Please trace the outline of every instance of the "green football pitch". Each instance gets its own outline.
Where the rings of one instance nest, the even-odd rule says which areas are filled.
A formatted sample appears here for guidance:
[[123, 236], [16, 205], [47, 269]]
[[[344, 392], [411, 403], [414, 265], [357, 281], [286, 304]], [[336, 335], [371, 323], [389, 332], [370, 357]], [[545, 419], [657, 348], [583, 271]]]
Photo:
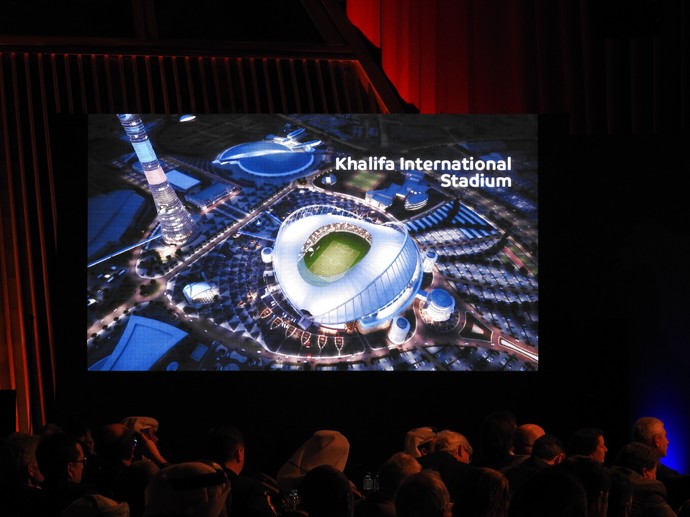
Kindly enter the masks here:
[[320, 239], [316, 244], [313, 251], [308, 251], [304, 257], [305, 264], [310, 271], [316, 275], [324, 277], [331, 277], [347, 271], [362, 259], [369, 250], [370, 244], [363, 238], [350, 232], [333, 232]]
[[382, 181], [385, 177], [385, 173], [375, 172], [360, 172], [344, 180], [344, 183], [348, 189], [356, 188], [363, 192], [375, 189]]

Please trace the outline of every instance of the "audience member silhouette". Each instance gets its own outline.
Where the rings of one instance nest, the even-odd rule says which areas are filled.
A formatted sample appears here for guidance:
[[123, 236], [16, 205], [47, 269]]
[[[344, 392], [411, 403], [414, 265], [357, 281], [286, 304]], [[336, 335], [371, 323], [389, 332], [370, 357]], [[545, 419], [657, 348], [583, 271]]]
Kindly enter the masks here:
[[[633, 441], [642, 443], [654, 449], [660, 458], [666, 457], [668, 450], [669, 442], [664, 424], [660, 419], [653, 417], [641, 417], [634, 423], [632, 431], [632, 437]], [[673, 473], [678, 474], [678, 472], [667, 467], [662, 467], [659, 463], [660, 470], [670, 469]]]
[[474, 462], [475, 466], [492, 468], [498, 470], [509, 464], [512, 459], [514, 454], [513, 441], [513, 434], [516, 428], [516, 418], [513, 413], [506, 411], [499, 411], [490, 414], [485, 417], [482, 422], [479, 446]]
[[557, 465], [544, 468], [527, 480], [523, 488], [514, 494], [511, 500], [509, 513], [510, 517], [586, 517], [588, 514], [585, 488], [575, 474], [570, 470]]
[[159, 424], [157, 420], [151, 417], [126, 417], [120, 423], [134, 433], [137, 438], [139, 446], [135, 450], [134, 460], [147, 459], [156, 464], [159, 468], [163, 468], [169, 465], [168, 461], [161, 452], [158, 445], [159, 441], [157, 434]]
[[516, 428], [513, 434], [513, 455], [507, 464], [499, 470], [505, 474], [505, 471], [519, 464], [527, 459], [531, 454], [534, 441], [545, 434], [544, 429], [539, 425], [531, 423], [527, 423], [521, 425]]
[[0, 451], [0, 515], [11, 517], [33, 517], [38, 511], [37, 505], [43, 478], [37, 463], [35, 453], [40, 438], [36, 435], [20, 432], [16, 432], [6, 438]]
[[46, 437], [52, 434], [62, 433], [66, 432], [63, 427], [53, 422], [48, 422], [41, 426], [37, 434], [42, 438]]
[[82, 484], [82, 477], [86, 460], [82, 447], [76, 438], [64, 432], [54, 432], [41, 439], [36, 450], [36, 457], [39, 468], [44, 477], [41, 490], [40, 503], [41, 509], [37, 515], [55, 516], [76, 499], [87, 493], [97, 491], [92, 487]]
[[206, 442], [209, 459], [221, 465], [231, 483], [231, 495], [227, 501], [228, 517], [274, 517], [275, 514], [264, 486], [260, 480], [249, 476], [241, 475], [245, 465], [245, 441], [243, 435], [235, 426], [223, 425], [210, 429], [206, 437]]
[[497, 470], [480, 467], [475, 478], [470, 490], [465, 491], [465, 497], [461, 500], [454, 501], [453, 512], [453, 517], [508, 517], [511, 496], [509, 483], [506, 477]]
[[599, 461], [588, 456], [576, 455], [567, 458], [559, 464], [559, 468], [569, 469], [580, 481], [585, 491], [587, 507], [587, 515], [590, 517], [606, 517], [609, 492], [611, 483], [610, 474], [609, 470]]
[[157, 442], [158, 440], [156, 434], [159, 428], [159, 423], [157, 419], [149, 416], [129, 416], [122, 419], [121, 423], [127, 427], [132, 431], [149, 435], [150, 438]]
[[630, 517], [632, 509], [633, 491], [632, 483], [624, 471], [614, 468], [609, 469], [611, 481], [611, 486], [609, 492], [607, 517]]
[[378, 471], [379, 490], [356, 502], [355, 507], [355, 517], [395, 517], [395, 495], [402, 481], [411, 475], [421, 471], [422, 467], [416, 458], [404, 452], [399, 452], [394, 454], [382, 464]]
[[440, 461], [449, 461], [450, 457], [457, 461], [467, 464], [472, 460], [473, 453], [473, 449], [465, 436], [460, 433], [450, 430], [443, 430], [437, 434], [433, 453], [417, 459], [423, 467], [427, 468], [435, 465]]
[[633, 426], [632, 433], [632, 440], [643, 443], [655, 449], [659, 455], [660, 461], [657, 467], [656, 479], [663, 483], [667, 490], [668, 494], [668, 502], [674, 509], [678, 509], [681, 505], [690, 500], [690, 475], [681, 473], [663, 464], [661, 460], [667, 456], [669, 443], [663, 421], [654, 417], [642, 417], [637, 420]]
[[69, 416], [61, 427], [63, 431], [77, 438], [87, 459], [84, 470], [82, 482], [90, 482], [97, 467], [97, 459], [95, 449], [95, 441], [92, 432], [92, 424], [89, 418], [81, 414]]
[[430, 427], [420, 427], [411, 430], [406, 433], [405, 438], [404, 452], [416, 458], [421, 456], [430, 454], [433, 452], [437, 434], [437, 429]]
[[98, 460], [98, 469], [94, 475], [93, 480], [100, 493], [117, 501], [126, 501], [129, 505], [131, 517], [138, 517], [142, 515], [144, 510], [144, 498], [145, 488], [160, 468], [152, 461], [146, 458], [138, 459], [137, 451], [141, 447], [139, 435], [120, 423], [104, 425], [96, 434], [96, 456]]
[[594, 427], [584, 427], [577, 430], [570, 436], [567, 447], [567, 456], [573, 456], [578, 455], [587, 456], [603, 464], [605, 461], [605, 456], [608, 449], [605, 444], [604, 434], [601, 429]]
[[226, 517], [226, 500], [230, 493], [231, 487], [226, 475], [221, 466], [213, 463], [192, 461], [174, 464], [159, 470], [147, 487], [145, 495], [145, 508], [144, 517]]
[[351, 483], [342, 471], [330, 465], [321, 465], [311, 469], [305, 475], [299, 488], [301, 496], [302, 508], [309, 517], [353, 517], [355, 502]]
[[61, 513], [59, 517], [131, 517], [129, 506], [126, 502], [118, 502], [105, 496], [98, 494], [86, 494], [77, 499], [66, 507]]
[[473, 453], [473, 449], [465, 436], [460, 433], [450, 430], [441, 430], [436, 437], [435, 451], [431, 454], [417, 458], [423, 469], [433, 469], [439, 473], [450, 494], [452, 501], [461, 500], [471, 485], [477, 473], [477, 468], [470, 464]]
[[162, 468], [168, 465], [168, 463], [161, 453], [158, 447], [159, 439], [157, 435], [159, 424], [155, 418], [147, 416], [132, 416], [123, 418], [120, 423], [136, 434], [141, 446], [135, 452], [135, 461], [144, 457], [148, 458]]
[[523, 488], [528, 479], [544, 468], [551, 466], [557, 465], [565, 459], [565, 450], [563, 444], [559, 438], [553, 435], [547, 434], [535, 440], [530, 457], [521, 463], [505, 471], [505, 475], [509, 482], [510, 486], [511, 494], [514, 494]]
[[531, 454], [533, 445], [536, 439], [546, 434], [545, 430], [539, 425], [531, 423], [527, 423], [519, 426], [515, 429], [513, 436], [514, 453], [528, 456]]
[[411, 475], [403, 480], [395, 496], [396, 517], [452, 517], [452, 505], [449, 492], [438, 473], [432, 470], [424, 470], [416, 474]]
[[312, 468], [323, 465], [330, 465], [343, 473], [348, 460], [350, 444], [346, 437], [338, 431], [330, 430], [318, 430], [311, 437], [298, 448], [279, 470], [277, 474], [277, 483], [281, 490], [288, 492], [292, 489], [299, 488], [303, 478]]
[[614, 468], [620, 470], [626, 474], [631, 482], [633, 490], [633, 498], [631, 515], [635, 517], [639, 516], [652, 517], [674, 517], [676, 513], [667, 501], [667, 488], [656, 477], [659, 455], [657, 450], [640, 442], [631, 442], [622, 447], [617, 456]]
[[[266, 483], [245, 473], [245, 441], [239, 429], [228, 425], [211, 428], [203, 441], [207, 448], [206, 460], [170, 465], [157, 448], [157, 421], [149, 417], [132, 417], [97, 430], [95, 448], [90, 446], [90, 434], [72, 425], [70, 433], [57, 426], [44, 426], [41, 436], [15, 433], [4, 440], [0, 452], [0, 515], [10, 517], [105, 515], [135, 517], [218, 516], [299, 517], [400, 517], [419, 515], [445, 517], [525, 517], [558, 516], [605, 517], [671, 517], [690, 514], [690, 477], [658, 463], [668, 453], [669, 441], [662, 421], [653, 417], [641, 417], [632, 428], [632, 441], [621, 449], [611, 469], [604, 466], [607, 450], [602, 429], [582, 426], [569, 437], [567, 458], [562, 441], [534, 423], [516, 426], [514, 414], [507, 412], [490, 413], [481, 423], [478, 450], [473, 448], [465, 436], [450, 429], [416, 428], [405, 434], [405, 451], [391, 455], [377, 470], [378, 488], [362, 497], [345, 473], [350, 442], [338, 431], [318, 430], [282, 465], [276, 478], [276, 494], [297, 489], [302, 502], [296, 510], [273, 508]], [[95, 469], [91, 478], [85, 472], [86, 459]], [[147, 465], [134, 473], [134, 465]]]

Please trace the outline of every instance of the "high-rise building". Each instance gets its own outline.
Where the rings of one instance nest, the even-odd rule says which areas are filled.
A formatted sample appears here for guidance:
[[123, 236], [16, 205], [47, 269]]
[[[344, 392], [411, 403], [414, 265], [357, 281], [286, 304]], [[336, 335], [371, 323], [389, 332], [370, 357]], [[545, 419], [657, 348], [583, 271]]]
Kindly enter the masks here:
[[162, 168], [154, 151], [141, 118], [139, 114], [118, 114], [119, 119], [143, 168], [157, 211], [163, 238], [166, 243], [178, 245], [185, 243], [197, 235], [197, 227], [191, 216], [185, 208], [174, 190], [168, 181], [165, 173]]

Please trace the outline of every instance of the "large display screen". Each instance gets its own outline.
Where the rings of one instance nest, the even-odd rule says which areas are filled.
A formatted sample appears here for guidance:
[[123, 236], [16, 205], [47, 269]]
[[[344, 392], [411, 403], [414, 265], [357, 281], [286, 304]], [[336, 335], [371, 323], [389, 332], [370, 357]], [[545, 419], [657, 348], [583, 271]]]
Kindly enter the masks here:
[[280, 115], [153, 115], [123, 114], [88, 116], [88, 212], [86, 353], [89, 371], [353, 371], [537, 371], [539, 364], [538, 176], [538, 117], [534, 115], [418, 115], [414, 114]]

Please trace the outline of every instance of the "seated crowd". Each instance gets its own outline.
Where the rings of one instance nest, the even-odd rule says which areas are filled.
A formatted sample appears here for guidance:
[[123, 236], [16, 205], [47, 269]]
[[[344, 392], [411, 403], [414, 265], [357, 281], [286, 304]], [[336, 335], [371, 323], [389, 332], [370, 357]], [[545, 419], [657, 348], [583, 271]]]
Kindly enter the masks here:
[[655, 417], [640, 417], [631, 430], [631, 439], [610, 459], [603, 430], [589, 426], [578, 429], [565, 441], [533, 423], [517, 424], [514, 414], [499, 411], [485, 417], [476, 449], [460, 431], [425, 427], [410, 430], [401, 440], [402, 448], [382, 463], [373, 477], [362, 483], [348, 477], [349, 439], [336, 430], [318, 430], [296, 449], [274, 474], [245, 474], [245, 440], [239, 428], [223, 424], [205, 430], [201, 441], [205, 453], [188, 461], [169, 462], [158, 447], [158, 420], [148, 417], [131, 417], [94, 429], [47, 425], [37, 434], [15, 433], [3, 439], [0, 462], [0, 515], [8, 517], [179, 517], [535, 517], [548, 516], [589, 517], [690, 517], [690, 475], [676, 472], [662, 463], [669, 444], [663, 422]]

